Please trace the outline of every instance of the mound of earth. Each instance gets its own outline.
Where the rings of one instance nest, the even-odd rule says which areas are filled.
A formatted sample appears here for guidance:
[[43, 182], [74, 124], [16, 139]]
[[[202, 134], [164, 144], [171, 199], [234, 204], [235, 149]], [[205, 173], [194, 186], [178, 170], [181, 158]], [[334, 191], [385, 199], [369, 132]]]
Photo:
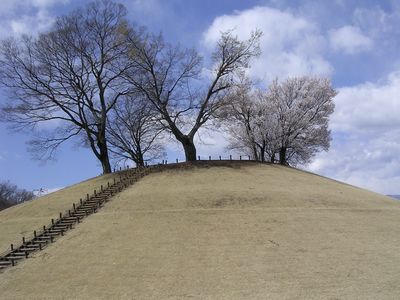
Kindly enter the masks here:
[[[57, 242], [0, 275], [0, 298], [8, 299], [208, 299], [396, 299], [400, 294], [400, 203], [387, 197], [296, 169], [274, 165], [244, 163], [221, 166], [195, 167], [188, 169], [178, 169], [151, 174], [116, 196], [97, 213], [89, 217]], [[16, 207], [0, 212], [0, 234], [2, 246], [12, 238], [8, 231], [19, 232], [23, 223], [32, 225], [35, 218], [41, 218], [47, 209], [52, 210], [53, 202], [39, 199], [19, 208], [11, 217]], [[14, 223], [8, 218], [18, 218]], [[3, 238], [3, 232], [7, 233], [7, 238]]]

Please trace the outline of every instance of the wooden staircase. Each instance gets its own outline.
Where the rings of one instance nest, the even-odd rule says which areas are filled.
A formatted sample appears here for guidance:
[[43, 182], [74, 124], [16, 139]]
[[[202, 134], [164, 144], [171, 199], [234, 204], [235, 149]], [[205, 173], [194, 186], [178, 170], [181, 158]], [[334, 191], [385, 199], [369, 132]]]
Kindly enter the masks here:
[[91, 195], [87, 194], [85, 199], [80, 199], [79, 204], [74, 203], [72, 208], [65, 213], [61, 213], [57, 219], [51, 219], [51, 223], [38, 231], [34, 231], [32, 236], [28, 239], [22, 237], [22, 242], [18, 245], [11, 244], [10, 249], [0, 256], [0, 272], [9, 267], [14, 266], [20, 261], [28, 257], [33, 253], [41, 250], [61, 237], [67, 232], [72, 229], [86, 217], [96, 212], [116, 194], [133, 184], [156, 168], [136, 168], [126, 170], [119, 172], [119, 177], [117, 176], [112, 183], [108, 183], [106, 187], [101, 186], [100, 190], [96, 191]]

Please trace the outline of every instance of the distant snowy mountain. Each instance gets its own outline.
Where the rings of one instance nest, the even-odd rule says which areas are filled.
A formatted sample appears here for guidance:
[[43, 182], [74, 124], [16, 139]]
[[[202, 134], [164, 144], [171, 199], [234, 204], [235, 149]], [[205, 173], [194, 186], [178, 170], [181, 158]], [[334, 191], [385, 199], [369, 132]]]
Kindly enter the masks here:
[[386, 195], [393, 198], [394, 198], [398, 200], [400, 200], [400, 195]]

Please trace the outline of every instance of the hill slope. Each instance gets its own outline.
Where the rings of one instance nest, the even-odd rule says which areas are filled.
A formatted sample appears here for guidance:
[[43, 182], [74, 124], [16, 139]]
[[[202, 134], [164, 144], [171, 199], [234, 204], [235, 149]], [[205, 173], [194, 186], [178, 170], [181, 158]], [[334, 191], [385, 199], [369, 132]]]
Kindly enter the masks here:
[[59, 213], [72, 208], [72, 203], [77, 203], [81, 197], [85, 197], [86, 193], [93, 193], [93, 189], [97, 189], [102, 185], [106, 185], [109, 180], [111, 182], [116, 174], [109, 174], [90, 179], [36, 199], [33, 201], [28, 201], [8, 208], [0, 212], [0, 253], [10, 248], [10, 243], [15, 243], [20, 241], [23, 236], [29, 237], [34, 229], [39, 229], [50, 222], [51, 218], [57, 218]]
[[[207, 299], [277, 299], [288, 298], [327, 299], [331, 298], [394, 299], [400, 294], [400, 218], [400, 204], [390, 198], [294, 169], [269, 165], [250, 164], [233, 167], [196, 168], [192, 170], [174, 170], [149, 175], [131, 188], [119, 194], [98, 213], [90, 217], [53, 245], [0, 275], [1, 298], [40, 298], [165, 299], [196, 298]], [[0, 226], [0, 237], [3, 230]]]

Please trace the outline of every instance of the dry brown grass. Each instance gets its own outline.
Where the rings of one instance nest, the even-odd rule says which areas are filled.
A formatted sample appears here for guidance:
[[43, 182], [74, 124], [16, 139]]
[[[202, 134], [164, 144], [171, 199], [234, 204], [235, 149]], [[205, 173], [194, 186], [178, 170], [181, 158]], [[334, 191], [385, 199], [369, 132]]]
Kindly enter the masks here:
[[66, 236], [33, 257], [0, 275], [0, 299], [181, 299], [185, 298], [206, 299], [398, 299], [400, 292], [400, 204], [380, 195], [293, 169], [267, 165], [252, 165], [239, 168], [218, 167], [183, 171], [169, 171], [148, 176], [133, 187], [119, 194], [98, 213], [88, 218]]
[[93, 178], [44, 196], [37, 199], [14, 206], [0, 212], [0, 253], [10, 248], [10, 243], [19, 243], [23, 236], [31, 236], [33, 230], [37, 230], [50, 223], [51, 218], [58, 218], [59, 213], [72, 208], [72, 204], [79, 202], [79, 199], [85, 197], [86, 193], [93, 193], [93, 189], [98, 189], [101, 185], [113, 180], [115, 174], [111, 174]]

